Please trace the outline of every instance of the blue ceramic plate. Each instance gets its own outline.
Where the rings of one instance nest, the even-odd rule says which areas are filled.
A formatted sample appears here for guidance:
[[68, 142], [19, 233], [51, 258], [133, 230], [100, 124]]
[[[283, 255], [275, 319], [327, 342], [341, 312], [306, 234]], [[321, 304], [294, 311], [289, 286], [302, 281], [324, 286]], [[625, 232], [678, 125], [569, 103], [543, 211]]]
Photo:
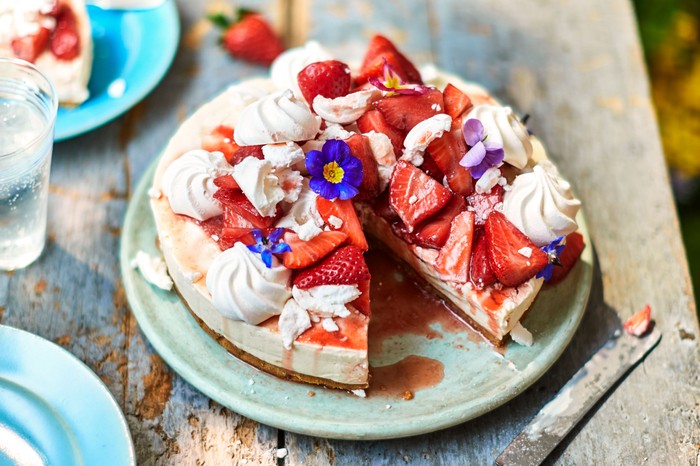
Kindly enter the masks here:
[[0, 324], [0, 464], [28, 464], [128, 466], [136, 465], [133, 445], [126, 422], [117, 404], [104, 384], [87, 366], [61, 347], [33, 334]]
[[[266, 374], [232, 356], [199, 327], [176, 293], [159, 290], [148, 284], [130, 266], [130, 261], [140, 249], [157, 256], [155, 226], [147, 194], [155, 169], [155, 163], [144, 176], [129, 205], [122, 236], [120, 263], [130, 307], [140, 327], [153, 346], [174, 370], [209, 397], [239, 413], [259, 422], [297, 433], [341, 439], [379, 439], [403, 437], [431, 432], [465, 422], [494, 409], [515, 397], [542, 376], [559, 357], [573, 336], [586, 308], [592, 280], [592, 247], [585, 248], [582, 258], [563, 282], [552, 288], [543, 290], [522, 324], [533, 333], [536, 342], [530, 347], [509, 343], [501, 353], [479, 338], [468, 338], [464, 332], [453, 332], [436, 324], [440, 337], [432, 339], [409, 333], [385, 339], [380, 354], [369, 356], [372, 367], [391, 365], [414, 354], [438, 361], [444, 365], [444, 377], [439, 384], [416, 392], [412, 401], [372, 394], [366, 398], [360, 398], [347, 392], [285, 381]], [[579, 216], [579, 225], [587, 244], [591, 244], [583, 217]]]
[[88, 132], [116, 118], [141, 100], [157, 85], [166, 73], [176, 53], [180, 30], [179, 20], [174, 0], [169, 0], [157, 8], [146, 10], [105, 10], [89, 4], [87, 10], [91, 21], [94, 46], [94, 60], [89, 84], [90, 98], [77, 108], [59, 108], [54, 139], [60, 141]]

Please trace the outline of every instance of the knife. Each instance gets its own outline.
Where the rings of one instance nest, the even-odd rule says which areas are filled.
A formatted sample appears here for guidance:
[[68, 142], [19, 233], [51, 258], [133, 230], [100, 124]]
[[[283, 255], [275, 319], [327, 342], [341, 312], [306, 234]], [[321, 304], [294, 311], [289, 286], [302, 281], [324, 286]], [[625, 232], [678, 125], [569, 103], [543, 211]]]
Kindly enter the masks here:
[[640, 338], [629, 335], [619, 329], [562, 388], [552, 400], [543, 407], [535, 417], [501, 454], [496, 460], [496, 464], [503, 466], [532, 466], [539, 465], [582, 418], [611, 387], [638, 362], [656, 346], [662, 335], [655, 328], [652, 332]]

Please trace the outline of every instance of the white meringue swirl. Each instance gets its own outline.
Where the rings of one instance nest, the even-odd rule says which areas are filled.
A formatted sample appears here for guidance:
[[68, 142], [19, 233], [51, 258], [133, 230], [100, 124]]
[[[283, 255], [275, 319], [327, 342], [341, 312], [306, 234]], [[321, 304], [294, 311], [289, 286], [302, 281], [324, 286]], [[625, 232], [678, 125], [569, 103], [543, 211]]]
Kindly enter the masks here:
[[223, 209], [217, 200], [212, 197], [218, 188], [213, 182], [216, 177], [231, 173], [231, 167], [221, 152], [209, 152], [205, 150], [198, 149], [187, 152], [170, 164], [165, 171], [162, 180], [163, 191], [168, 198], [172, 210], [176, 213], [186, 215], [201, 221], [223, 214]]
[[299, 72], [309, 64], [316, 62], [329, 60], [333, 58], [331, 54], [326, 50], [316, 41], [309, 41], [305, 45], [289, 49], [278, 56], [273, 62], [271, 66], [271, 78], [276, 87], [281, 90], [286, 89], [291, 89], [296, 97], [302, 98], [302, 94], [299, 87], [297, 77]]
[[240, 320], [250, 324], [256, 325], [281, 312], [283, 307], [291, 296], [291, 290], [289, 284], [292, 272], [279, 263], [277, 258], [273, 258], [272, 268], [267, 268], [259, 256], [250, 251], [243, 243], [238, 242], [231, 248], [216, 256], [212, 262], [206, 277], [206, 285], [212, 296], [212, 300], [215, 307], [224, 317], [235, 320]]
[[522, 169], [526, 166], [532, 154], [533, 149], [527, 129], [519, 120], [510, 107], [483, 104], [476, 106], [469, 111], [464, 121], [474, 118], [479, 120], [484, 127], [484, 133], [488, 141], [500, 145], [504, 151], [504, 161], [517, 168]]
[[581, 204], [572, 194], [569, 183], [560, 176], [555, 166], [549, 160], [544, 160], [535, 165], [532, 172], [520, 174], [515, 179], [510, 190], [504, 194], [503, 211], [507, 219], [522, 231], [538, 246], [544, 246], [560, 236], [569, 234], [577, 229], [576, 215], [580, 208]]
[[296, 142], [312, 139], [320, 132], [321, 118], [313, 114], [305, 103], [294, 98], [291, 90], [287, 89], [260, 99], [244, 108], [239, 117], [235, 126], [234, 140], [240, 146], [261, 145], [285, 142]]

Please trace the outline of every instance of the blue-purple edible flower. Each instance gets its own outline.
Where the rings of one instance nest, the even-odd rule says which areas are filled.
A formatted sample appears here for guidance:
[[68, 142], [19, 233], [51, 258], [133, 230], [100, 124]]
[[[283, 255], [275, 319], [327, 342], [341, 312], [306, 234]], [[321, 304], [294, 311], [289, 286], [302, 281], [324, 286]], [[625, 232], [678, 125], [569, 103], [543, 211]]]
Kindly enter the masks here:
[[460, 161], [459, 164], [464, 167], [469, 168], [471, 174], [474, 179], [479, 179], [489, 168], [498, 166], [503, 162], [504, 156], [503, 148], [497, 144], [488, 141], [488, 135], [484, 135], [484, 128], [482, 123], [477, 119], [468, 119], [463, 126], [463, 135], [466, 142], [470, 147], [469, 150]]
[[358, 189], [363, 179], [363, 167], [362, 162], [351, 154], [350, 148], [347, 143], [341, 140], [327, 140], [324, 144], [321, 151], [312, 150], [307, 153], [305, 163], [308, 171], [312, 177], [309, 184], [310, 188], [316, 193], [326, 199], [332, 200], [338, 198], [342, 200], [351, 199], [359, 193]]
[[541, 271], [537, 273], [536, 278], [543, 278], [546, 283], [551, 279], [553, 271], [555, 266], [560, 266], [561, 263], [559, 258], [566, 245], [561, 243], [565, 236], [560, 236], [547, 245], [541, 248], [547, 255], [548, 259], [548, 263]]
[[260, 229], [253, 229], [251, 233], [256, 242], [255, 244], [247, 246], [249, 250], [260, 255], [263, 262], [267, 268], [271, 268], [273, 254], [276, 255], [282, 254], [286, 252], [291, 252], [291, 247], [287, 244], [281, 241], [284, 230], [283, 228], [274, 229], [267, 238], [265, 237]]

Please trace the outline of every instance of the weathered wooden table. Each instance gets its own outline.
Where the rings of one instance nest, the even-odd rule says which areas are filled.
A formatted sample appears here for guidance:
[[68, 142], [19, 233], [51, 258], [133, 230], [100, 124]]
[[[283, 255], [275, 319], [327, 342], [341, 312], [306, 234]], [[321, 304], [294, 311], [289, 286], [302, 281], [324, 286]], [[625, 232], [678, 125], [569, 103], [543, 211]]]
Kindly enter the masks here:
[[696, 309], [660, 144], [632, 7], [628, 0], [545, 0], [343, 1], [310, 0], [247, 2], [272, 17], [291, 45], [312, 38], [360, 52], [372, 32], [379, 31], [395, 39], [417, 62], [429, 62], [484, 84], [522, 113], [530, 113], [530, 126], [543, 140], [584, 203], [598, 261], [591, 298], [584, 320], [571, 345], [552, 369], [524, 394], [492, 413], [458, 427], [415, 438], [373, 442], [331, 441], [282, 432], [242, 417], [203, 396], [164, 364], [141, 334], [125, 300], [117, 260], [121, 224], [133, 187], [184, 116], [235, 80], [266, 71], [230, 59], [216, 47], [216, 35], [203, 20], [207, 2], [179, 0], [184, 35], [172, 69], [161, 85], [145, 100], [125, 116], [89, 134], [56, 145], [51, 177], [48, 245], [40, 260], [25, 270], [0, 275], [0, 322], [39, 334], [71, 350], [103, 379], [126, 414], [140, 464], [275, 464], [278, 446], [289, 450], [283, 464], [489, 464], [531, 418], [604, 340], [617, 321], [650, 302], [663, 337], [659, 347], [596, 408], [549, 458], [560, 464], [697, 464], [700, 457], [700, 363]]

